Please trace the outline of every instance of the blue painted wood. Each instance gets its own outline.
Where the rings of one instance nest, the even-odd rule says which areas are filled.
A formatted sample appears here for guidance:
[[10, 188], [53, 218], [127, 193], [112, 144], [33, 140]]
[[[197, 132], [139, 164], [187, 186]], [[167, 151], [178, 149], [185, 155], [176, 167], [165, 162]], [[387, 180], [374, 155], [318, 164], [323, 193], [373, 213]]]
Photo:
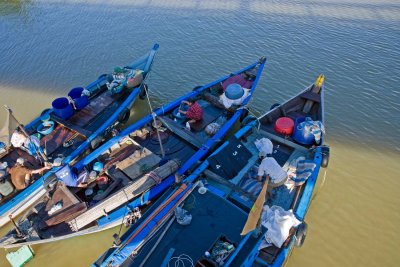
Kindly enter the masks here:
[[175, 251], [175, 249], [174, 248], [170, 248], [162, 263], [160, 267], [164, 267], [168, 266], [168, 264], [172, 256]]
[[[133, 132], [142, 127], [153, 120], [153, 116], [161, 116], [171, 111], [180, 105], [182, 101], [196, 96], [208, 88], [217, 84], [230, 77], [230, 74], [215, 81], [205, 85], [200, 88], [185, 95], [155, 110], [150, 114], [138, 121], [134, 123], [122, 131], [116, 136], [105, 143], [89, 155], [77, 163], [74, 167], [78, 170], [81, 170], [86, 165], [93, 161], [100, 155], [105, 152], [108, 148], [117, 143], [123, 138]], [[177, 173], [182, 174], [186, 171], [196, 162], [204, 156], [208, 152], [210, 148], [216, 141], [220, 140], [239, 118], [243, 110], [238, 110], [230, 120], [211, 138], [208, 141], [196, 154], [179, 169]], [[254, 67], [259, 63], [257, 62], [234, 73], [236, 75]], [[265, 60], [259, 67], [259, 74], [260, 74], [265, 64]], [[254, 91], [257, 80], [253, 84], [252, 90]], [[250, 100], [247, 98], [243, 103], [246, 103]]]
[[108, 262], [112, 261], [113, 265], [116, 266], [123, 263], [128, 256], [136, 249], [137, 249], [142, 242], [144, 238], [146, 238], [149, 233], [153, 230], [155, 226], [159, 224], [163, 217], [170, 212], [171, 212], [176, 203], [178, 203], [181, 199], [192, 187], [192, 185], [188, 185], [188, 187], [184, 190], [166, 205], [154, 218], [149, 221], [145, 221], [141, 223], [138, 227], [143, 227], [141, 231], [137, 233], [133, 232], [126, 238], [129, 239], [135, 234], [137, 235], [128, 243], [124, 243], [105, 260], [100, 266], [104, 267], [108, 266]]
[[228, 260], [225, 264], [224, 266], [227, 267], [229, 267], [232, 263], [235, 258], [248, 240], [251, 236], [252, 232], [247, 233], [245, 236], [239, 244], [238, 246], [230, 256]]
[[[63, 160], [63, 164], [69, 164], [73, 159], [79, 155], [89, 147], [91, 141], [95, 139], [99, 135], [103, 133], [106, 129], [116, 121], [120, 113], [127, 107], [131, 105], [133, 101], [137, 98], [139, 92], [139, 88], [135, 88], [132, 92], [128, 97], [110, 118], [109, 117], [105, 123], [90, 136], [72, 153]], [[43, 182], [47, 179], [54, 173], [60, 169], [59, 167], [56, 167], [37, 180], [31, 185], [13, 198], [8, 201], [1, 206], [0, 207], [0, 216], [10, 212], [13, 212], [23, 206], [25, 200], [33, 195], [38, 193], [43, 187]], [[146, 61], [145, 60], [146, 65], [150, 60], [152, 62], [154, 58], [156, 52], [159, 46], [155, 44], [152, 50], [147, 54], [143, 57]], [[34, 125], [40, 121], [40, 116], [34, 120], [26, 126], [27, 128]], [[106, 77], [101, 77], [88, 86], [93, 86], [103, 81]], [[137, 63], [131, 63], [130, 66], [135, 68]], [[51, 113], [51, 108], [50, 110], [45, 113]]]
[[[140, 128], [153, 119], [153, 116], [160, 116], [174, 109], [180, 105], [181, 101], [197, 95], [206, 89], [228, 78], [230, 76], [225, 76], [225, 77], [206, 85], [154, 111], [153, 114], [150, 114], [127, 128], [116, 137], [110, 140], [93, 153], [84, 159], [76, 165], [80, 168], [85, 165], [96, 159], [98, 155], [106, 151], [109, 147], [118, 142], [123, 137]], [[216, 143], [224, 137], [224, 136], [236, 122], [244, 111], [243, 109], [239, 109], [234, 114], [215, 135], [211, 138], [187, 161], [177, 170], [177, 175], [182, 175], [195, 164], [205, 156], [214, 145]], [[101, 266], [106, 266], [108, 261], [112, 260], [114, 264], [122, 263], [126, 258], [152, 230], [154, 225], [153, 222], [148, 222], [148, 225], [140, 231], [136, 232], [137, 236], [128, 243], [123, 243], [126, 247], [115, 251], [103, 262]], [[207, 168], [209, 163], [205, 161], [200, 165], [183, 181], [190, 186], [193, 186], [192, 182]], [[257, 85], [265, 64], [265, 59], [259, 66], [256, 80], [254, 82], [249, 95], [243, 102], [244, 106], [248, 103]], [[256, 66], [259, 62], [253, 64], [233, 74], [235, 75], [252, 68]], [[157, 216], [168, 214], [168, 207], [164, 208]], [[135, 232], [134, 230], [125, 240], [128, 240]], [[222, 149], [220, 146], [213, 154]], [[218, 195], [223, 196], [224, 194], [220, 195], [221, 192], [214, 192]], [[158, 188], [157, 184], [153, 189]], [[213, 192], [213, 189], [209, 190]]]
[[321, 148], [319, 146], [317, 149], [316, 147], [316, 152], [314, 157], [314, 161], [316, 165], [316, 167], [313, 172], [311, 176], [305, 184], [305, 187], [303, 193], [296, 210], [295, 209], [295, 214], [298, 219], [302, 221], [304, 220], [305, 214], [306, 214], [310, 204], [313, 192], [318, 176], [322, 160]]

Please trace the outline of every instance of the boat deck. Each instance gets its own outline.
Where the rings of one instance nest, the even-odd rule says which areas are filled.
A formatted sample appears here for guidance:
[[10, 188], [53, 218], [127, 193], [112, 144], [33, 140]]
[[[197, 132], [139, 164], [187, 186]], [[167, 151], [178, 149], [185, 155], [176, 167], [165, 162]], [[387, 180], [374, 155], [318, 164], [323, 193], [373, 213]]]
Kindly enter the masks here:
[[[175, 219], [171, 226], [167, 229], [168, 222], [162, 227], [149, 243], [146, 244], [137, 258], [128, 260], [121, 266], [136, 266], [144, 260], [158, 240], [159, 234], [166, 230], [164, 238], [157, 244], [154, 252], [145, 263], [144, 266], [161, 266], [168, 252], [172, 248], [175, 250], [172, 257], [176, 257], [183, 254], [190, 256], [195, 262], [203, 258], [206, 251], [210, 250], [214, 242], [221, 236], [237, 245], [241, 240], [240, 232], [247, 218], [247, 214], [227, 201], [225, 201], [218, 196], [212, 193], [200, 194], [195, 190], [188, 198], [183, 208], [187, 210], [192, 216], [192, 220], [189, 225], [183, 226], [177, 223]], [[174, 266], [174, 260], [170, 260], [170, 265]]]
[[88, 137], [100, 127], [104, 122], [107, 119], [111, 116], [125, 99], [130, 91], [126, 90], [124, 93], [112, 95], [107, 89], [95, 97], [91, 99], [88, 105], [84, 108], [82, 110], [76, 111], [72, 117], [66, 120], [60, 118], [53, 114], [51, 114], [51, 119], [55, 121], [61, 125], [82, 135]]
[[159, 118], [163, 125], [176, 134], [194, 145], [199, 149], [210, 137], [205, 131], [205, 129], [210, 123], [217, 122], [221, 125], [221, 124], [225, 123], [224, 118], [226, 118], [228, 111], [223, 108], [219, 108], [208, 102], [204, 100], [198, 100], [199, 105], [203, 108], [203, 118], [199, 121], [191, 124], [191, 130], [188, 130], [185, 125], [187, 119], [176, 119], [172, 114]]
[[[162, 132], [160, 132], [160, 137], [162, 142], [162, 146], [165, 154], [165, 159], [179, 159], [182, 163], [189, 159], [196, 151], [195, 147], [189, 142], [167, 129]], [[151, 151], [160, 157], [162, 157], [161, 149], [156, 130], [152, 130], [147, 134], [146, 138], [135, 137], [134, 140], [144, 147]]]
[[[53, 156], [57, 157], [57, 155], [64, 155], [62, 156], [69, 155], [73, 151], [78, 148], [80, 144], [84, 142], [86, 138], [72, 130], [62, 126], [63, 125], [57, 125], [53, 131], [48, 135], [44, 136], [40, 141], [41, 146], [46, 152], [48, 156]], [[64, 143], [73, 140], [72, 145], [68, 147], [64, 147]]]
[[[36, 230], [42, 239], [62, 236], [73, 232], [66, 222], [63, 223], [59, 221], [49, 224], [48, 207], [52, 207], [57, 202], [62, 201], [64, 204], [62, 209], [55, 214], [58, 217], [62, 216], [58, 214], [68, 214], [70, 220], [86, 211], [87, 208], [95, 208], [99, 205], [103, 205], [106, 209], [108, 204], [102, 203], [112, 196], [123, 203], [127, 201], [126, 197], [119, 199], [116, 195], [120, 194], [125, 195], [121, 190], [125, 190], [146, 173], [158, 167], [161, 160], [161, 153], [157, 133], [150, 129], [149, 133], [144, 138], [134, 137], [135, 142], [127, 140], [119, 144], [110, 152], [105, 153], [98, 157], [98, 161], [102, 161], [106, 170], [107, 168], [107, 174], [103, 174], [109, 177], [108, 187], [99, 195], [95, 194], [102, 190], [95, 183], [88, 186], [94, 189], [94, 196], [89, 197], [85, 195], [86, 188], [65, 188], [62, 190], [57, 189], [56, 192], [60, 191], [62, 194], [53, 193], [52, 199], [48, 200], [46, 199], [36, 208], [41, 211], [37, 215], [33, 214], [29, 216], [29, 219], [34, 222]], [[164, 162], [173, 159], [177, 159], [181, 162], [185, 161], [196, 152], [192, 145], [174, 134], [168, 130], [166, 130], [160, 134], [165, 154]], [[76, 208], [69, 211], [71, 208], [67, 204], [73, 200]], [[92, 227], [95, 220], [87, 226]], [[47, 209], [42, 206], [46, 205]]]
[[[21, 157], [25, 159], [25, 161], [24, 166], [28, 167], [30, 169], [38, 169], [42, 167], [41, 162], [33, 157], [23, 150], [19, 148], [12, 148], [12, 150], [11, 150], [1, 158], [0, 159], [1, 162], [7, 162], [8, 166], [8, 168], [10, 168], [15, 165], [17, 159]], [[14, 191], [10, 193], [10, 194], [6, 196], [2, 196], [0, 200], [0, 206], [7, 202], [10, 199], [14, 197], [17, 192], [22, 192], [23, 190], [22, 191], [18, 191], [14, 189]], [[35, 181], [41, 177], [41, 175], [39, 174], [35, 174], [33, 175], [32, 176], [32, 182]], [[2, 179], [5, 179], [11, 182], [11, 175], [7, 173], [7, 175]], [[48, 171], [43, 171], [44, 174]]]

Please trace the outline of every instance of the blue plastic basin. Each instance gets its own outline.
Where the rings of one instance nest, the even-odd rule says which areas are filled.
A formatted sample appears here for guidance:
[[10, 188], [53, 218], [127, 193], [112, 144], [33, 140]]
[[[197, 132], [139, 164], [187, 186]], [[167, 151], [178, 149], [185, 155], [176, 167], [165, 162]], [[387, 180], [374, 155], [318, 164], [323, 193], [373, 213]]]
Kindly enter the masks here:
[[242, 86], [236, 83], [235, 83], [228, 85], [225, 92], [225, 96], [229, 99], [234, 100], [240, 99], [244, 94], [244, 90], [243, 90]]
[[68, 96], [72, 98], [74, 102], [75, 108], [78, 110], [80, 110], [87, 106], [89, 104], [89, 100], [88, 96], [84, 95], [82, 95], [84, 88], [80, 87], [76, 87], [76, 88], [71, 89], [69, 93], [68, 92]]
[[64, 97], [63, 97], [55, 99], [52, 103], [52, 106], [54, 110], [55, 115], [63, 119], [67, 119], [71, 117], [72, 116], [74, 112], [73, 109], [69, 103], [68, 99]]
[[[37, 127], [37, 132], [43, 135], [47, 135], [51, 133], [54, 129], [54, 122], [52, 121], [45, 121]], [[45, 128], [47, 129], [44, 129]]]

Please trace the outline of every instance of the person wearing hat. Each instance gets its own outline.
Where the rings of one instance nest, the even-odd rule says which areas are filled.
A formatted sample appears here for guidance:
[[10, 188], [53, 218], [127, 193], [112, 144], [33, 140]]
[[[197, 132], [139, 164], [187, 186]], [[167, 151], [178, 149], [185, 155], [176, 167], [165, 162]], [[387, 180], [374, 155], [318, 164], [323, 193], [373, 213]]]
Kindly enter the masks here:
[[51, 166], [49, 165], [39, 169], [33, 170], [29, 169], [29, 168], [24, 166], [24, 164], [25, 160], [22, 158], [18, 158], [14, 166], [9, 169], [9, 172], [11, 176], [11, 180], [13, 184], [17, 190], [22, 190], [26, 188], [30, 183], [31, 175], [33, 174], [37, 174], [43, 172], [44, 170], [51, 169]]
[[[283, 185], [287, 181], [288, 175], [287, 173], [272, 156], [273, 145], [271, 141], [267, 138], [263, 138], [259, 143], [262, 147], [260, 150], [259, 156], [262, 160], [259, 166], [258, 171], [258, 175], [257, 180], [261, 182], [264, 175], [269, 176], [270, 180], [268, 184], [268, 190]], [[256, 146], [258, 145], [256, 142]]]

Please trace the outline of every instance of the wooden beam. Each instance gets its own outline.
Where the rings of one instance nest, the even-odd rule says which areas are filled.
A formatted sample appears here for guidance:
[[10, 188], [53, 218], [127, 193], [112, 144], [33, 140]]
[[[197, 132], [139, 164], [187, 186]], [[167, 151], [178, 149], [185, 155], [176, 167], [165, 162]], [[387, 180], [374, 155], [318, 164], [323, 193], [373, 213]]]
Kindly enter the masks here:
[[207, 169], [204, 172], [204, 173], [207, 177], [207, 179], [209, 179], [219, 183], [230, 188], [230, 189], [239, 193], [249, 198], [253, 201], [257, 200], [256, 199], [256, 196], [246, 191], [240, 187], [232, 183], [215, 173]]

